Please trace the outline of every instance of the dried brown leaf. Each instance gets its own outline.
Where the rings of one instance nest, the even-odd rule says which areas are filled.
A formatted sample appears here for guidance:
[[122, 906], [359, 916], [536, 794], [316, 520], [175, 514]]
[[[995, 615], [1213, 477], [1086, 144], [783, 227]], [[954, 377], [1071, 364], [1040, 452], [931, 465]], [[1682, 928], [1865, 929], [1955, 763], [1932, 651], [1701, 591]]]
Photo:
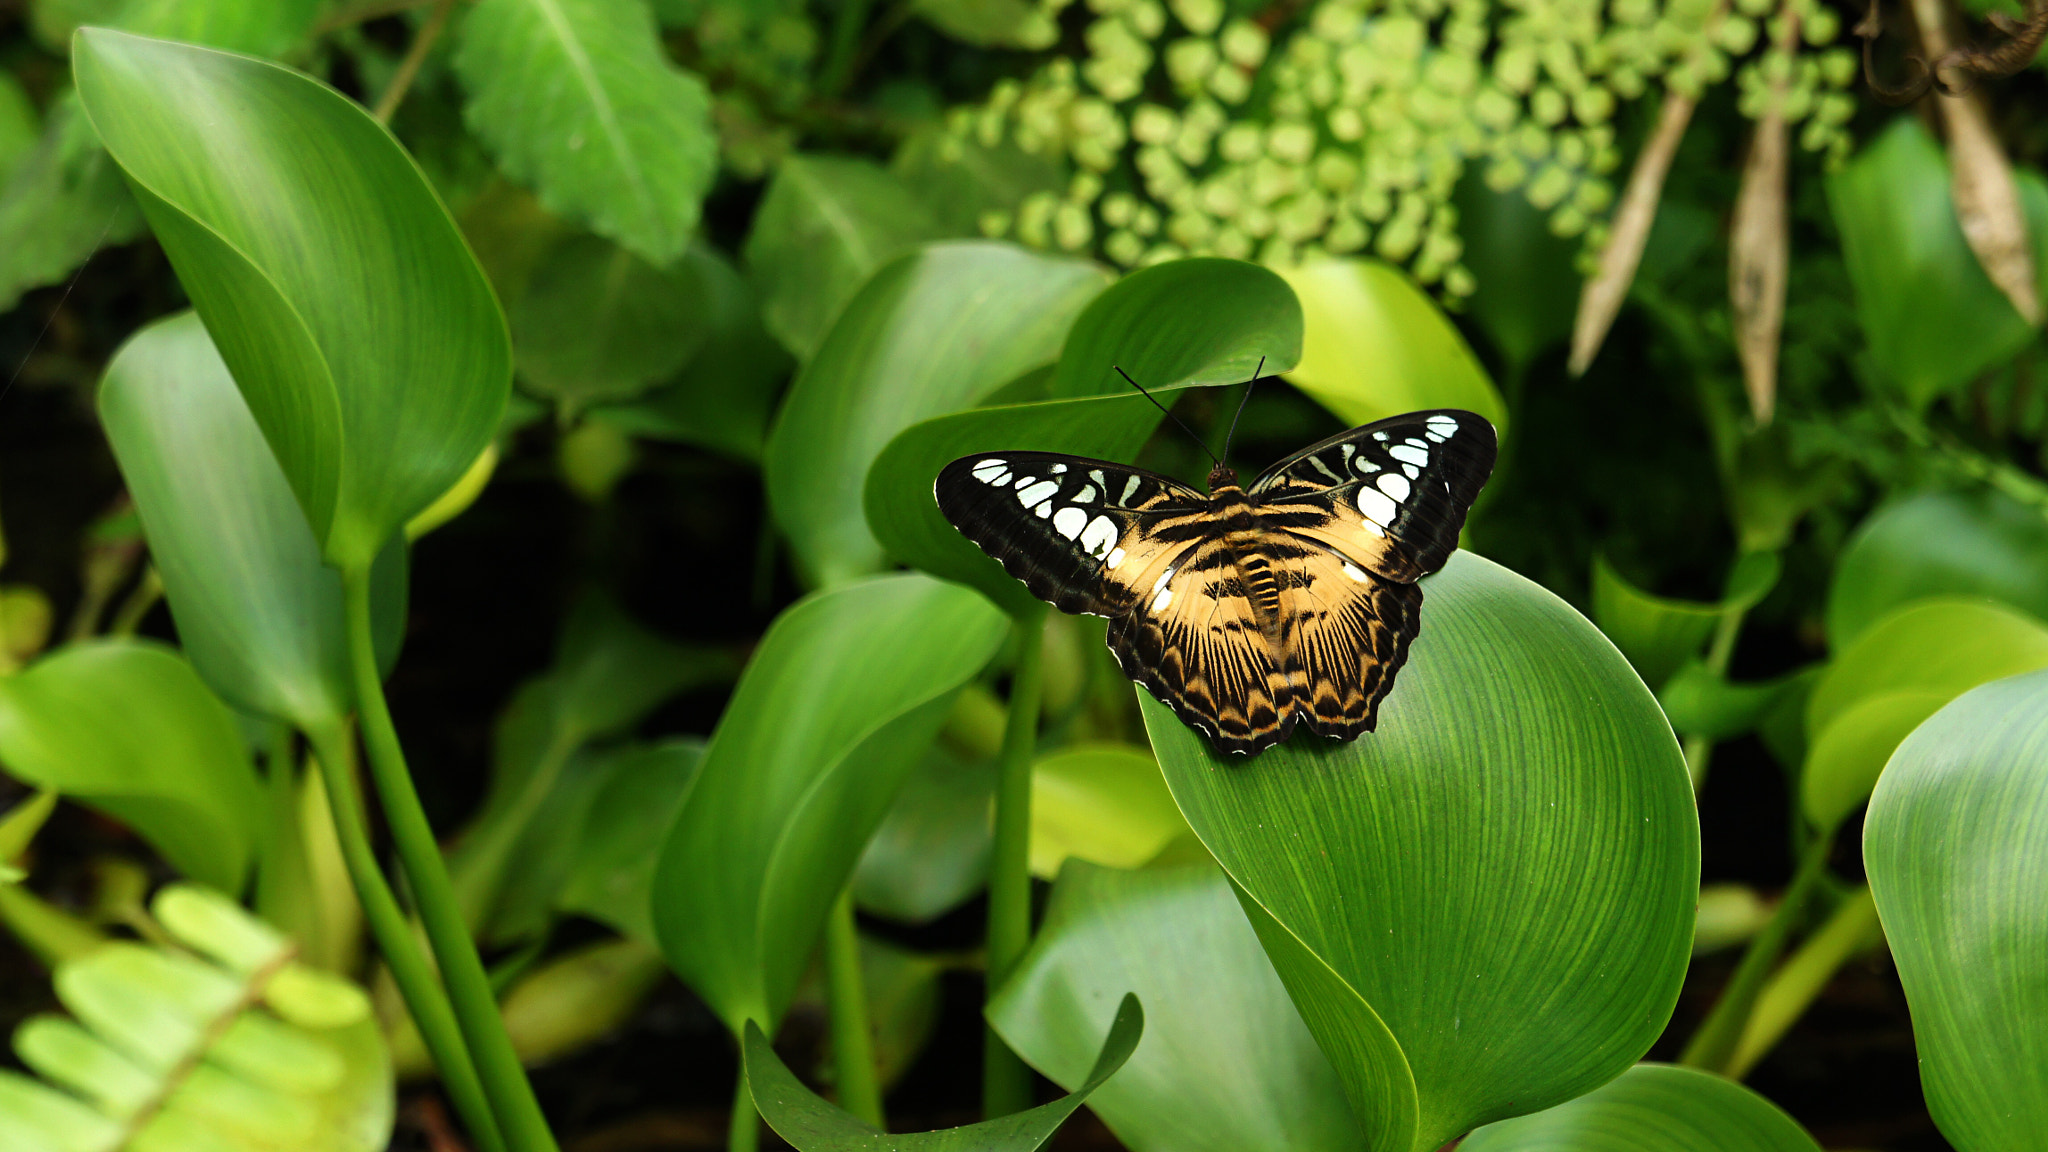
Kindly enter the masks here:
[[1569, 368], [1573, 375], [1582, 374], [1597, 353], [1624, 300], [1642, 255], [1672, 161], [1697, 104], [1695, 99], [1667, 89], [1657, 123], [1638, 158], [1613, 220], [1609, 241], [1601, 253], [1596, 273], [1584, 284], [1574, 328]]
[[[1790, 79], [1773, 84], [1769, 105], [1757, 122], [1742, 177], [1731, 226], [1729, 286], [1737, 349], [1753, 417], [1759, 426], [1770, 423], [1774, 410], [1778, 359], [1788, 271], [1789, 249], [1786, 183], [1790, 134], [1782, 107]], [[1778, 48], [1789, 51], [1797, 46], [1798, 17], [1788, 9], [1783, 18]]]

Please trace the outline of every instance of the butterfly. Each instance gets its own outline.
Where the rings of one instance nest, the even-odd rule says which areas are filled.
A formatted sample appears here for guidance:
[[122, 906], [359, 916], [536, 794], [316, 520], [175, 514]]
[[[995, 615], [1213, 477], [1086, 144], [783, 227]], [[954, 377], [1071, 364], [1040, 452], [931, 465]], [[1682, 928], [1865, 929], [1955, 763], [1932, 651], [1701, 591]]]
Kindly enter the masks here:
[[1298, 723], [1330, 739], [1349, 740], [1370, 730], [1418, 631], [1422, 593], [1416, 582], [1441, 568], [1455, 548], [1467, 511], [1494, 467], [1498, 442], [1491, 423], [1468, 410], [1417, 411], [1353, 428], [1294, 453], [1240, 488], [1235, 472], [1217, 461], [1205, 494], [1168, 477], [1123, 464], [1046, 452], [992, 451], [955, 459], [938, 474], [934, 494], [944, 517], [1041, 599], [1063, 612], [1107, 617], [1107, 644], [1124, 671], [1224, 752], [1253, 755], [1287, 738]]

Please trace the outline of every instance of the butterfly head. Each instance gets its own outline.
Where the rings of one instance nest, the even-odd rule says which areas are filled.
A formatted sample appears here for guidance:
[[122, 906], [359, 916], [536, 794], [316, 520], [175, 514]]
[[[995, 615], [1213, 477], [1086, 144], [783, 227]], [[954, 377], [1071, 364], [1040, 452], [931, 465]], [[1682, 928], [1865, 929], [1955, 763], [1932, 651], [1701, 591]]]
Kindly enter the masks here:
[[1219, 462], [1212, 469], [1208, 476], [1208, 489], [1213, 493], [1223, 487], [1236, 487], [1238, 482], [1237, 473], [1232, 469]]

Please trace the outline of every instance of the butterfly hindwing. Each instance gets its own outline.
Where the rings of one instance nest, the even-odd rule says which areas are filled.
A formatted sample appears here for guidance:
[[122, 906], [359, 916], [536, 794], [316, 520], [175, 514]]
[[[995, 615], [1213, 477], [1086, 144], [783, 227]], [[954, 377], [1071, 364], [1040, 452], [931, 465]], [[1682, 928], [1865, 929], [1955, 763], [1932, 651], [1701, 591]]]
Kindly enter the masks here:
[[1391, 689], [1419, 626], [1422, 591], [1414, 584], [1381, 578], [1327, 547], [1310, 544], [1291, 568], [1284, 615], [1286, 631], [1281, 648], [1288, 693], [1303, 723], [1320, 735], [1346, 741], [1375, 728], [1379, 703]]
[[1191, 542], [1186, 534], [1172, 531], [1172, 524], [1198, 515], [1207, 505], [1202, 494], [1166, 477], [1126, 465], [1046, 452], [997, 452], [957, 459], [942, 470], [935, 484], [935, 496], [944, 516], [1038, 597], [1064, 612], [1118, 617], [1136, 606], [1164, 565]]

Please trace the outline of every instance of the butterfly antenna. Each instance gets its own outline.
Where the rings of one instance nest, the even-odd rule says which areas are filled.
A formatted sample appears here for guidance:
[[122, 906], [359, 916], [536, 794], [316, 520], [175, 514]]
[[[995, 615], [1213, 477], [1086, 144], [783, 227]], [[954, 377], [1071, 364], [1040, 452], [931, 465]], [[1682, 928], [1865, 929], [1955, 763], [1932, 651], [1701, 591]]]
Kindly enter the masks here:
[[1113, 366], [1115, 371], [1142, 394], [1186, 432], [1211, 458], [1213, 462], [1220, 466], [1222, 462], [1214, 453], [1209, 451], [1205, 442], [1189, 427], [1140, 385], [1119, 366]]
[[1235, 430], [1262, 371], [1265, 357], [1262, 356], [1255, 369], [1253, 377], [1248, 381], [1239, 405], [1234, 415], [1224, 443], [1223, 454], [1227, 459], [1230, 446], [1234, 439]]

